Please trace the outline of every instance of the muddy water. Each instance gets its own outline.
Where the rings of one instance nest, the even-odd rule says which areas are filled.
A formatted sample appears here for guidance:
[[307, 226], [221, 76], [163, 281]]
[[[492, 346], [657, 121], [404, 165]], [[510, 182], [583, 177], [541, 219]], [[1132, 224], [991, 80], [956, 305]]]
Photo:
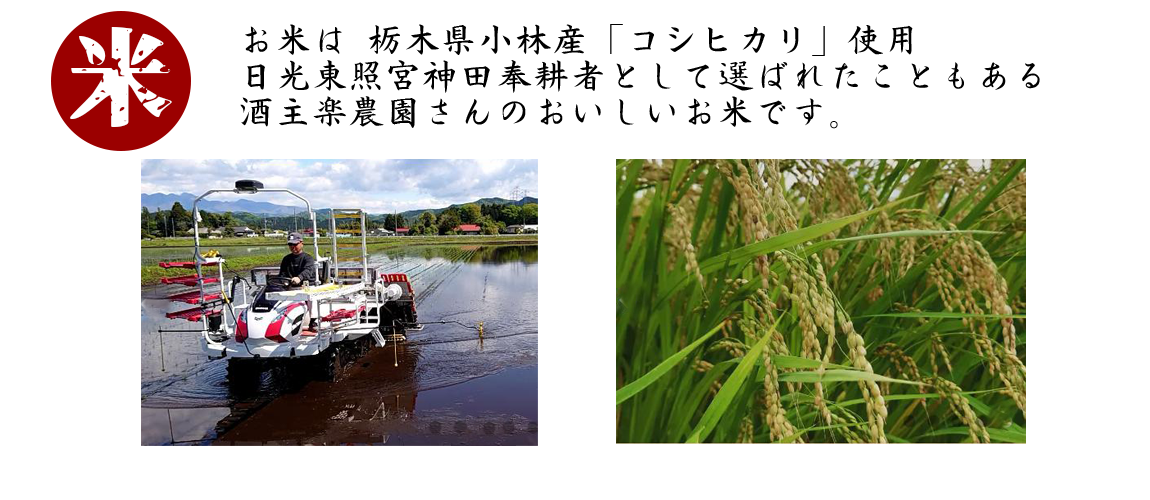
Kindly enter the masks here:
[[[537, 438], [537, 246], [457, 246], [391, 249], [370, 254], [369, 263], [388, 272], [407, 272], [417, 292], [417, 309], [425, 330], [409, 333], [407, 343], [374, 348], [333, 382], [323, 382], [278, 369], [264, 374], [258, 389], [241, 391], [228, 385], [224, 360], [208, 361], [201, 351], [196, 333], [166, 332], [170, 329], [187, 329], [191, 323], [166, 319], [163, 313], [184, 308], [161, 298], [180, 290], [170, 287], [146, 287], [142, 294], [142, 444], [536, 444]], [[481, 339], [472, 327], [483, 321], [485, 334]]]

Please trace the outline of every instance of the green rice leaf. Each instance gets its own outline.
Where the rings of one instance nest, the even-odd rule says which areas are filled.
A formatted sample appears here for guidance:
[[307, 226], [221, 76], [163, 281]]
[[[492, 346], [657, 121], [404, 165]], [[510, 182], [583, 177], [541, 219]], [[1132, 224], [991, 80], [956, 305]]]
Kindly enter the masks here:
[[[773, 364], [780, 368], [797, 369], [818, 369], [821, 365], [821, 361], [801, 357], [786, 355], [772, 355], [771, 358]], [[842, 365], [828, 363], [826, 366], [831, 368], [850, 369], [850, 367]]]
[[902, 313], [889, 313], [865, 315], [856, 316], [855, 319], [881, 317], [904, 318], [948, 319], [974, 318], [987, 319], [1003, 319], [1007, 318], [1016, 319], [1026, 319], [1026, 314], [999, 315], [991, 314], [978, 314], [951, 312], [904, 312]]
[[969, 394], [961, 394], [962, 397], [968, 401], [974, 411], [984, 416], [989, 416], [991, 410], [988, 405], [979, 399]]
[[698, 443], [707, 438], [712, 431], [755, 366], [762, 352], [763, 347], [770, 337], [782, 316], [781, 314], [772, 327], [764, 333], [760, 339], [743, 357], [728, 380], [724, 383], [687, 441], [689, 443]]
[[[994, 428], [987, 428], [987, 433], [993, 441], [1009, 443], [1026, 443], [1025, 433]], [[967, 426], [960, 426], [941, 429], [923, 434], [923, 436], [958, 435], [969, 436], [969, 429]]]
[[[938, 160], [926, 160], [917, 167], [914, 173], [903, 188], [900, 194], [900, 198], [908, 198], [920, 194], [930, 179], [934, 176], [938, 169], [939, 164]], [[920, 209], [924, 200], [920, 199], [914, 206]]]
[[780, 373], [779, 377], [780, 381], [808, 383], [824, 382], [864, 381], [885, 382], [918, 385], [925, 385], [921, 383], [907, 380], [892, 378], [858, 370], [829, 369], [821, 374], [815, 371], [805, 371], [786, 373]]
[[735, 262], [774, 252], [786, 248], [792, 247], [828, 234], [848, 225], [882, 211], [890, 209], [913, 198], [899, 200], [871, 210], [829, 221], [797, 229], [708, 258], [699, 264], [701, 270], [705, 274], [721, 268], [727, 260]]
[[970, 227], [998, 197], [1008, 186], [1013, 179], [1025, 168], [1026, 161], [1022, 160], [1015, 163], [1014, 167], [1000, 179], [998, 183], [990, 189], [970, 211], [967, 215], [957, 226], [963, 229]]
[[[919, 399], [937, 399], [941, 397], [938, 393], [912, 393], [910, 394], [897, 394], [883, 395], [884, 400], [889, 401], [895, 401]], [[848, 407], [865, 403], [866, 399], [857, 398], [834, 403], [836, 407]], [[970, 391], [966, 391], [959, 393], [963, 395], [976, 394], [994, 392], [998, 392], [998, 389], [990, 389], [992, 390]]]
[[697, 348], [705, 341], [719, 331], [722, 325], [720, 324], [688, 346], [666, 359], [649, 372], [644, 375], [637, 380], [617, 390], [617, 405], [625, 401], [641, 391], [667, 373], [685, 358], [692, 351]]
[[803, 249], [803, 255], [811, 255], [819, 252], [827, 248], [853, 242], [890, 238], [905, 238], [939, 236], [945, 236], [959, 234], [983, 234], [992, 235], [1001, 233], [997, 231], [973, 230], [902, 230], [890, 232], [870, 234], [822, 241], [813, 244]]

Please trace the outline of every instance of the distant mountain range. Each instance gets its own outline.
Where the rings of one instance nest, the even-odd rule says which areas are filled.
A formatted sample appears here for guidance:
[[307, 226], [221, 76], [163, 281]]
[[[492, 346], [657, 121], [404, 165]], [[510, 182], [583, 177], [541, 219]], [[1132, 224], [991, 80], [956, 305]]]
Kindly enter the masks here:
[[[258, 215], [277, 216], [287, 216], [304, 211], [303, 206], [287, 206], [244, 199], [232, 201], [218, 201], [206, 200], [202, 201], [199, 208], [204, 211], [216, 213], [230, 212], [237, 213], [245, 212]], [[146, 208], [150, 211], [170, 209], [175, 202], [179, 202], [186, 210], [190, 210], [196, 196], [190, 193], [174, 194], [161, 193], [149, 194], [141, 194], [141, 207]], [[519, 200], [511, 200], [495, 197], [479, 199], [471, 203], [506, 205], [504, 204], [522, 205], [532, 203], [538, 203], [538, 199], [533, 197], [525, 197]], [[437, 215], [448, 208], [461, 206], [461, 204], [456, 204], [448, 207], [411, 210], [400, 213], [409, 220], [424, 212], [431, 212]], [[317, 212], [326, 211], [316, 207]], [[382, 216], [386, 214], [369, 214]]]
[[[520, 206], [533, 203], [538, 204], [538, 199], [533, 197], [525, 197], [519, 200], [510, 200], [497, 197], [483, 198], [470, 202], [479, 205], [518, 205]], [[460, 204], [454, 204], [447, 207], [432, 209], [422, 209], [405, 211], [400, 213], [407, 221], [412, 221], [424, 212], [431, 212], [437, 215], [450, 208], [463, 206]]]
[[[284, 216], [300, 212], [304, 210], [302, 206], [286, 206], [270, 203], [243, 199], [232, 201], [219, 201], [203, 200], [198, 208], [205, 211], [217, 213], [230, 212], [246, 212], [261, 215]], [[141, 206], [153, 211], [158, 208], [162, 210], [170, 210], [174, 203], [179, 202], [185, 209], [190, 211], [197, 196], [189, 193], [176, 194], [158, 193], [156, 194], [141, 194]]]

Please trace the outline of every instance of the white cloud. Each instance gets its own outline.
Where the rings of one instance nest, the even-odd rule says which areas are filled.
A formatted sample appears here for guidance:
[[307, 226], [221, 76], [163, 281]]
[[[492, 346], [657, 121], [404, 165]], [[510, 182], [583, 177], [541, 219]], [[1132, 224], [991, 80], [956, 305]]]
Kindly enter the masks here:
[[[486, 197], [508, 198], [516, 187], [538, 197], [538, 172], [536, 160], [145, 160], [141, 167], [141, 193], [185, 193], [199, 194], [210, 189], [230, 188], [237, 179], [257, 179], [266, 186], [291, 189], [306, 197], [317, 207], [359, 207], [374, 213], [446, 206]], [[280, 204], [277, 199], [259, 199]]]

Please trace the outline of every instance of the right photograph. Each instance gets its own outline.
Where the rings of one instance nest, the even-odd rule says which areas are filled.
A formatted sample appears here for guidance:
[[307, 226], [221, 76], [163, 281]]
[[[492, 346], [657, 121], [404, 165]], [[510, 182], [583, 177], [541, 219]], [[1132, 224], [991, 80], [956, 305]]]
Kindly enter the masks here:
[[616, 439], [618, 443], [1026, 443], [1026, 160], [977, 159], [629, 160], [616, 160]]

